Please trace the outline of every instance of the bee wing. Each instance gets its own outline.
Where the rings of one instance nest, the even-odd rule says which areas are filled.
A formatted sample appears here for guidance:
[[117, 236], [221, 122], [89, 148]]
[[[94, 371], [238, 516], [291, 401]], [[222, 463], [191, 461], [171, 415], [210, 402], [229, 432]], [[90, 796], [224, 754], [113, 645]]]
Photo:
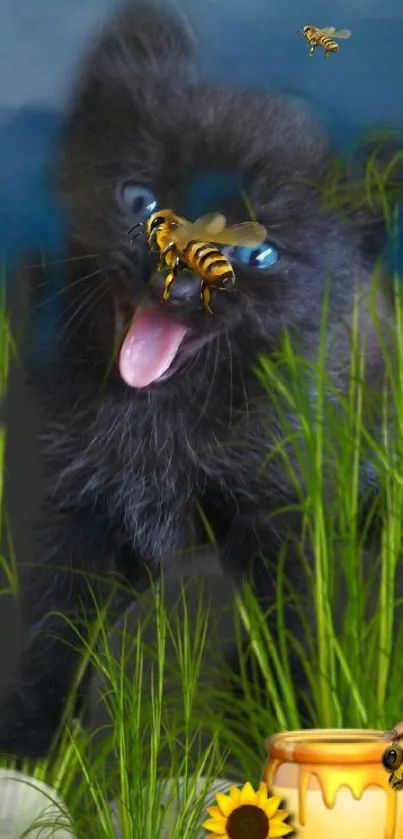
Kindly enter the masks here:
[[180, 247], [184, 248], [191, 239], [194, 238], [193, 225], [185, 219], [178, 217], [176, 226], [171, 228], [170, 234], [172, 242], [173, 242]]
[[350, 38], [352, 34], [350, 30], [344, 29], [340, 30], [335, 30], [333, 33], [333, 37], [339, 39], [346, 39]]
[[213, 241], [212, 237], [224, 228], [226, 223], [226, 218], [222, 214], [216, 213], [210, 213], [199, 218], [193, 223], [189, 222], [185, 219], [180, 218], [178, 226], [172, 230], [172, 240], [181, 247], [185, 247], [186, 244], [193, 239], [199, 239]]
[[327, 36], [329, 35], [333, 35], [336, 31], [335, 27], [323, 27], [325, 28], [320, 28], [320, 33]]
[[267, 232], [265, 227], [259, 223], [250, 221], [234, 225], [229, 227], [225, 227], [222, 231], [214, 235], [211, 239], [214, 243], [221, 244], [251, 246], [256, 246], [264, 242], [267, 236]]
[[202, 216], [195, 221], [192, 225], [192, 233], [196, 238], [211, 239], [211, 236], [223, 230], [226, 224], [226, 217], [220, 213], [211, 213]]

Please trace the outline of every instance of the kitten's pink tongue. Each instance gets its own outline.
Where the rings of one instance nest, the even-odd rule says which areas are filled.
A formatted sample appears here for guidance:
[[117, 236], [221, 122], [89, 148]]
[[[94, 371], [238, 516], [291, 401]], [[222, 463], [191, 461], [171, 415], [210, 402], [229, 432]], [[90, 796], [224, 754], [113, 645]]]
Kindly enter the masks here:
[[169, 367], [176, 355], [180, 345], [187, 331], [185, 327], [169, 320], [156, 310], [144, 308], [138, 311], [134, 316], [121, 348], [119, 360], [119, 367], [122, 378], [129, 386], [136, 388], [146, 387], [161, 376]]

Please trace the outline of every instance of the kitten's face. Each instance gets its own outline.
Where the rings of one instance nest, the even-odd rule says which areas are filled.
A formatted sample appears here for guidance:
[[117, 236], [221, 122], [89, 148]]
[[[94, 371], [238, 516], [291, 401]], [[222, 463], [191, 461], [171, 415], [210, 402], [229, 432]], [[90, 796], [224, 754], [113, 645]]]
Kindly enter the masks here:
[[[331, 160], [327, 145], [315, 125], [295, 105], [249, 92], [222, 90], [196, 84], [190, 77], [189, 62], [190, 45], [177, 19], [140, 3], [122, 16], [101, 42], [90, 59], [72, 111], [65, 145], [62, 192], [72, 220], [73, 236], [88, 253], [96, 253], [114, 300], [116, 332], [130, 326], [122, 343], [119, 366], [122, 378], [133, 387], [145, 387], [184, 370], [184, 362], [224, 331], [237, 340], [248, 340], [251, 352], [263, 342], [272, 340], [284, 326], [301, 323], [309, 332], [318, 316], [324, 284], [330, 273], [340, 286], [351, 286], [360, 261], [355, 237], [342, 221], [323, 212], [320, 191], [311, 184], [322, 180]], [[186, 200], [195, 178], [204, 173], [232, 172], [238, 179], [240, 189], [222, 195], [216, 205], [196, 208], [194, 216], [213, 211], [224, 212], [230, 225], [249, 219], [241, 189], [245, 191], [254, 215], [267, 229], [267, 241], [257, 249], [229, 248], [224, 251], [233, 266], [236, 279], [234, 293], [211, 290], [212, 315], [208, 313], [200, 298], [200, 277], [187, 273], [168, 302], [162, 302], [163, 278], [156, 274], [156, 261], [143, 234], [130, 241], [129, 229], [146, 221], [149, 214], [159, 208], [170, 208], [183, 216], [187, 211]]]

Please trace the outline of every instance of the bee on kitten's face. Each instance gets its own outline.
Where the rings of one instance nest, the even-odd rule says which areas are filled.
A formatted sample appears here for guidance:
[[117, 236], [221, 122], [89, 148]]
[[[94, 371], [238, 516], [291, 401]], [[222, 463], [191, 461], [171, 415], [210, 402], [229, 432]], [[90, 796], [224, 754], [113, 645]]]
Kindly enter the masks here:
[[165, 279], [164, 302], [169, 299], [172, 286], [181, 270], [187, 268], [201, 278], [201, 297], [206, 309], [211, 313], [211, 287], [221, 291], [233, 291], [235, 286], [235, 276], [233, 267], [227, 256], [222, 253], [217, 244], [237, 246], [256, 247], [265, 241], [267, 233], [266, 228], [259, 223], [250, 221], [227, 227], [225, 216], [219, 213], [212, 213], [201, 217], [193, 223], [177, 215], [171, 209], [163, 209], [152, 213], [146, 221], [139, 224], [130, 230], [129, 235], [138, 227], [145, 227], [145, 235], [150, 247], [156, 246], [159, 253], [159, 261], [158, 270], [169, 269]]

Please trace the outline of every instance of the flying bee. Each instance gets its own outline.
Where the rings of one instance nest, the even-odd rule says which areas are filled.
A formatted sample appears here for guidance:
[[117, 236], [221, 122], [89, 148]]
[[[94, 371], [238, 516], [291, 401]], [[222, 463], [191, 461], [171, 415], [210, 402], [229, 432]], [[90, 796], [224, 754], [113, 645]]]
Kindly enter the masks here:
[[320, 28], [313, 25], [306, 25], [302, 31], [304, 36], [310, 47], [309, 53], [312, 57], [316, 48], [321, 47], [324, 51], [324, 55], [326, 59], [331, 53], [339, 52], [339, 46], [334, 39], [347, 39], [351, 37], [351, 31], [346, 29], [336, 30], [335, 27], [330, 27]]
[[403, 789], [403, 748], [395, 743], [392, 743], [384, 752], [382, 756], [382, 762], [385, 769], [391, 773], [389, 777], [389, 783], [394, 790]]
[[179, 271], [188, 268], [201, 277], [201, 298], [207, 310], [212, 313], [210, 302], [212, 288], [222, 291], [233, 291], [235, 283], [235, 275], [231, 263], [216, 245], [221, 244], [228, 245], [259, 246], [266, 238], [267, 232], [264, 226], [252, 221], [230, 226], [226, 226], [226, 217], [219, 213], [212, 213], [201, 217], [193, 223], [177, 215], [170, 208], [152, 213], [146, 222], [134, 227], [145, 227], [145, 234], [150, 247], [156, 246], [159, 252], [159, 261], [158, 270], [169, 269], [165, 282], [163, 300], [167, 301], [170, 295], [170, 291]]

